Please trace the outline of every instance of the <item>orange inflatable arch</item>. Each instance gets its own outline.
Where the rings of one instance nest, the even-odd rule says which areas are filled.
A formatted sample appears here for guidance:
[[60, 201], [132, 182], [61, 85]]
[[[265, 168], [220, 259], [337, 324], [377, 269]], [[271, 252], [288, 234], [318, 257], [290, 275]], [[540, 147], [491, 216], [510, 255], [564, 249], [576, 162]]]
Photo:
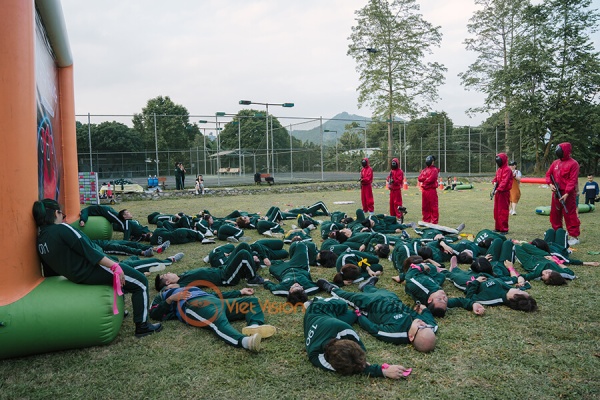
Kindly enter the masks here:
[[[32, 215], [33, 202], [43, 198], [53, 198], [62, 204], [70, 221], [75, 220], [80, 212], [74, 102], [73, 64], [59, 0], [3, 0], [0, 4], [0, 83], [0, 211], [6, 223], [0, 224], [0, 245], [3, 261], [0, 266], [0, 359], [36, 353], [105, 343], [113, 339], [116, 333], [92, 338], [89, 333], [70, 332], [63, 327], [73, 325], [70, 321], [94, 312], [94, 301], [84, 302], [79, 310], [65, 304], [73, 298], [85, 297], [90, 289], [66, 281], [62, 278], [43, 278], [35, 246], [37, 231]], [[118, 328], [120, 320], [105, 315], [103, 306], [99, 316]], [[97, 296], [105, 296], [105, 288], [100, 286]], [[98, 322], [87, 321], [93, 326]]]

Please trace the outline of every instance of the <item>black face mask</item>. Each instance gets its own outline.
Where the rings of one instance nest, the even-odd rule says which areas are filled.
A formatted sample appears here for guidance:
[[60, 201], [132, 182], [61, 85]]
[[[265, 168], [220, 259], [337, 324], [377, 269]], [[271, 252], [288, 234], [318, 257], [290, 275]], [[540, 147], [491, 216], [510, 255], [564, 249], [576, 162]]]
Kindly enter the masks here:
[[361, 163], [362, 167], [366, 167], [367, 166], [367, 162], [366, 160], [362, 160]]
[[501, 158], [498, 156], [496, 156], [495, 161], [498, 166], [498, 167], [502, 167], [503, 162]]
[[555, 154], [558, 159], [562, 159], [564, 155], [564, 153], [562, 147], [559, 145], [557, 145], [555, 150]]
[[398, 164], [395, 162], [393, 162], [392, 161], [391, 166], [393, 169], [397, 169], [398, 168]]
[[426, 164], [427, 166], [431, 166], [435, 160], [435, 159], [432, 155], [426, 157]]

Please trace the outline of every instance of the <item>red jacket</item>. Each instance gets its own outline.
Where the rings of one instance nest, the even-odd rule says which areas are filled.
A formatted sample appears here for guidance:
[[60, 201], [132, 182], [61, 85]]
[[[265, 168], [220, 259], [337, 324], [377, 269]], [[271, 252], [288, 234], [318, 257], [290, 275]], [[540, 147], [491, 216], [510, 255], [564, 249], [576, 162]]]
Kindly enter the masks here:
[[513, 176], [512, 171], [508, 165], [508, 156], [504, 153], [499, 153], [498, 156], [502, 161], [502, 165], [498, 169], [492, 183], [498, 183], [496, 190], [497, 192], [509, 191], [512, 187], [513, 180]]
[[553, 175], [557, 183], [562, 194], [569, 193], [569, 195], [578, 193], [578, 186], [579, 166], [578, 162], [571, 157], [572, 147], [570, 143], [566, 142], [560, 144], [563, 151], [563, 157], [554, 161], [551, 165], [546, 174], [546, 183], [551, 184], [552, 183], [550, 175]]
[[437, 189], [438, 183], [438, 178], [439, 170], [435, 165], [430, 165], [423, 169], [419, 175], [418, 180], [422, 185], [422, 189], [425, 190]]
[[362, 168], [361, 171], [361, 185], [371, 185], [373, 181], [373, 172], [371, 167], [370, 167], [368, 158], [364, 158], [363, 160], [365, 160], [367, 165], [367, 166]]
[[[404, 173], [400, 166], [398, 158], [393, 158], [393, 162], [395, 161], [399, 168], [394, 169], [392, 168], [388, 177], [388, 186], [390, 190], [401, 190], [403, 183], [404, 177]], [[391, 179], [392, 183], [389, 185]]]

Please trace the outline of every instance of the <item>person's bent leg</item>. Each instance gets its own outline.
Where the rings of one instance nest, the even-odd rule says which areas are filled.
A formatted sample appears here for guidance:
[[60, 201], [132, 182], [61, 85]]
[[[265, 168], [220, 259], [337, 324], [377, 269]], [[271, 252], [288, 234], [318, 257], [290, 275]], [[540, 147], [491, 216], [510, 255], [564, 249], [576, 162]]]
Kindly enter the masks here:
[[[505, 261], [509, 261], [514, 262], [515, 258], [515, 247], [513, 243], [509, 240], [505, 240], [507, 241], [503, 241], [499, 259], [498, 260], [502, 265]], [[496, 239], [499, 240], [501, 239]]]
[[223, 284], [228, 286], [237, 284], [242, 278], [251, 279], [256, 276], [256, 269], [252, 254], [246, 250], [241, 250], [229, 257], [223, 269]]
[[560, 228], [555, 231], [555, 236], [553, 242], [557, 244], [563, 248], [568, 249], [569, 245], [568, 244], [568, 238], [566, 230], [562, 228]]
[[555, 230], [551, 228], [549, 229], [547, 229], [544, 235], [544, 241], [546, 241], [548, 243], [555, 242], [556, 238], [556, 230]]

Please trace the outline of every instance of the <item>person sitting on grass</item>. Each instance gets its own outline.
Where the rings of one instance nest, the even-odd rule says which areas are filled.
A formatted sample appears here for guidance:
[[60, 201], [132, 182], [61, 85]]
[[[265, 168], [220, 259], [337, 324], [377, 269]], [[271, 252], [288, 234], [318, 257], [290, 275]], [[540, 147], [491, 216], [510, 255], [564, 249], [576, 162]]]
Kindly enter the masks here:
[[[256, 297], [241, 298], [241, 296], [250, 296], [254, 295], [254, 290], [249, 288], [228, 292], [219, 293], [219, 295], [208, 293], [196, 287], [177, 288], [165, 289], [155, 296], [150, 311], [151, 318], [160, 321], [177, 319], [188, 325], [202, 328], [209, 327], [223, 342], [238, 348], [243, 348], [252, 352], [260, 352], [262, 339], [272, 336], [277, 331], [274, 326], [264, 324], [264, 313]], [[241, 333], [232, 326], [230, 321], [245, 319], [248, 326], [243, 328]]]
[[346, 302], [340, 299], [329, 298], [327, 299], [317, 299], [311, 302], [307, 302], [307, 306], [304, 317], [304, 335], [306, 350], [310, 362], [315, 366], [328, 371], [334, 371], [342, 375], [348, 376], [356, 374], [362, 374], [372, 377], [383, 377], [393, 379], [398, 379], [409, 374], [411, 370], [400, 365], [376, 364], [369, 364], [366, 360], [366, 352], [365, 347], [358, 335], [353, 329], [351, 325], [356, 321], [357, 317], [353, 312], [349, 310]]
[[39, 228], [37, 243], [38, 253], [45, 271], [50, 271], [55, 275], [60, 275], [77, 284], [100, 285], [112, 286], [116, 294], [121, 294], [121, 287], [125, 293], [132, 293], [133, 317], [136, 326], [135, 331], [136, 338], [159, 332], [162, 328], [161, 324], [148, 324], [148, 282], [144, 274], [127, 265], [124, 261], [122, 266], [105, 255], [98, 246], [94, 245], [87, 236], [64, 222], [65, 215], [60, 206], [55, 200], [49, 199], [34, 202], [32, 212], [36, 224]]
[[359, 325], [376, 338], [382, 341], [395, 344], [412, 344], [417, 351], [424, 352], [429, 352], [434, 349], [436, 342], [437, 325], [431, 313], [424, 305], [418, 304], [412, 309], [404, 304], [395, 293], [382, 289], [375, 288], [378, 277], [372, 277], [359, 285], [360, 293], [347, 292], [322, 279], [317, 280], [319, 287], [346, 301], [350, 307], [354, 308]]

